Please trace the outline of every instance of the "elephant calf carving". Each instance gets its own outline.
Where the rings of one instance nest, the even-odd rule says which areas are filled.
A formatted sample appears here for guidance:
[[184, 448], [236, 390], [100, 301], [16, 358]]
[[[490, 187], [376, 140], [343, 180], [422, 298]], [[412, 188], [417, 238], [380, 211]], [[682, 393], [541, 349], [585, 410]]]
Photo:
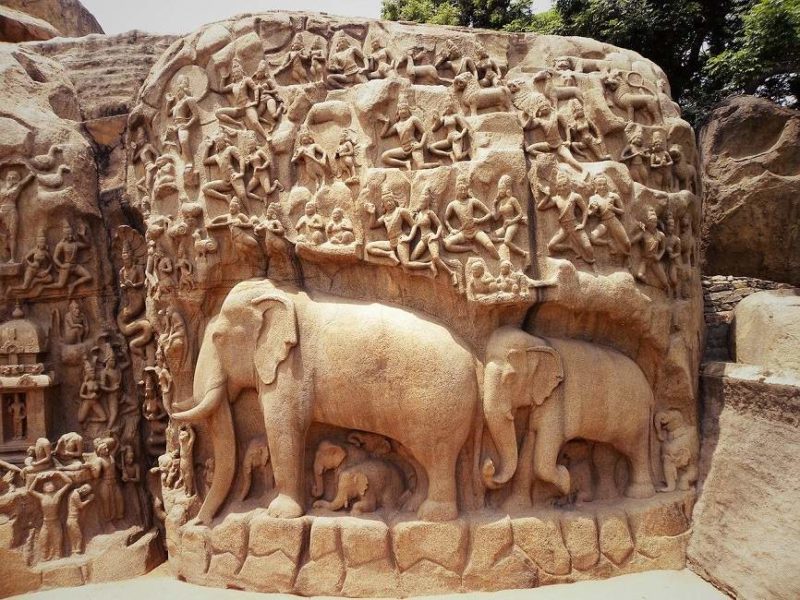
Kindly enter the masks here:
[[457, 518], [456, 462], [475, 421], [478, 404], [478, 383], [472, 351], [444, 326], [416, 312], [394, 306], [344, 299], [319, 293], [308, 293], [266, 280], [241, 282], [228, 293], [219, 313], [207, 326], [196, 364], [192, 406], [176, 406], [175, 421], [204, 422], [212, 440], [216, 469], [196, 521], [208, 524], [228, 497], [236, 467], [235, 434], [230, 406], [244, 390], [256, 390], [263, 408], [264, 425], [277, 494], [267, 509], [272, 517], [297, 518], [305, 512], [304, 455], [307, 431], [312, 422], [378, 434], [394, 440], [409, 452], [427, 477], [427, 494], [417, 513], [422, 520], [447, 520]]
[[[484, 413], [487, 425], [499, 455], [499, 469], [490, 458], [481, 466], [486, 487], [496, 489], [515, 478], [507, 506], [530, 506], [530, 489], [533, 477], [554, 484], [563, 496], [569, 495], [572, 488], [569, 472], [565, 466], [557, 464], [559, 454], [565, 442], [579, 438], [609, 444], [629, 460], [630, 474], [627, 496], [639, 499], [655, 495], [650, 466], [650, 425], [654, 399], [651, 388], [641, 369], [630, 359], [613, 350], [582, 341], [536, 337], [516, 328], [502, 327], [495, 331], [488, 340], [484, 373]], [[516, 410], [524, 406], [531, 406], [528, 430], [521, 448], [518, 452], [514, 420]]]
[[331, 501], [319, 500], [314, 502], [314, 508], [324, 508], [336, 511], [348, 507], [351, 500], [357, 500], [352, 504], [351, 511], [354, 514], [373, 512], [379, 508], [394, 509], [405, 501], [408, 494], [403, 483], [402, 476], [398, 468], [389, 461], [371, 458], [360, 463], [346, 468], [339, 473], [335, 498]]

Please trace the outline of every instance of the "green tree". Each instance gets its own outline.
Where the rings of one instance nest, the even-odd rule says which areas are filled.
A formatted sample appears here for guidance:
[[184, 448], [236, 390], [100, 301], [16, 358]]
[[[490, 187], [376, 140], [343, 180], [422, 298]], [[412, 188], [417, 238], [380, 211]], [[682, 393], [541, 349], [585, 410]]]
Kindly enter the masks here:
[[428, 23], [466, 26], [479, 28], [500, 29], [513, 22], [522, 23], [530, 22], [532, 15], [530, 0], [382, 0], [382, 18], [390, 20], [403, 20]]

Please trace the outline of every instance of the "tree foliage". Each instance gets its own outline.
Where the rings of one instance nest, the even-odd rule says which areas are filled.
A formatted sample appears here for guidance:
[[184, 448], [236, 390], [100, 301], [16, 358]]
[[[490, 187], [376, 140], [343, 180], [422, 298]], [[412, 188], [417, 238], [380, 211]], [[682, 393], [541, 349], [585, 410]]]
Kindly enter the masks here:
[[673, 95], [685, 108], [690, 119], [699, 121], [713, 104], [729, 94], [755, 93], [789, 106], [800, 106], [800, 0], [555, 0], [553, 9], [537, 14], [532, 13], [530, 0], [383, 0], [383, 17], [388, 19], [567, 35], [578, 35], [592, 38], [636, 51], [660, 65], [669, 78]]

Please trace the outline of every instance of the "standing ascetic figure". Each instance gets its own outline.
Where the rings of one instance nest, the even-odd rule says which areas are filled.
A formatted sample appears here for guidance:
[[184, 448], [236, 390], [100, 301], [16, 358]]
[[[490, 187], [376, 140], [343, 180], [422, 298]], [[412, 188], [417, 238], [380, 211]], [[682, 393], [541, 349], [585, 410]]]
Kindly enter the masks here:
[[167, 107], [172, 121], [165, 133], [165, 146], [172, 144], [177, 146], [179, 153], [183, 158], [186, 167], [191, 168], [193, 163], [190, 138], [192, 128], [200, 125], [200, 115], [197, 101], [193, 96], [188, 78], [184, 76], [179, 76], [176, 81], [175, 96], [167, 95], [166, 99]]

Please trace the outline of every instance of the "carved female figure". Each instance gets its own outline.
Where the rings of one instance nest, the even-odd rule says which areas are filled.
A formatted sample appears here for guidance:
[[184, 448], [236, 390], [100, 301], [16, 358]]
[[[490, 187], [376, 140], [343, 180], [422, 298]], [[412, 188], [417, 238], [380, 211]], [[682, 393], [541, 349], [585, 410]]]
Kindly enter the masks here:
[[593, 177], [594, 193], [590, 198], [588, 206], [588, 213], [599, 218], [600, 222], [592, 231], [590, 235], [591, 243], [596, 246], [602, 246], [609, 245], [611, 254], [621, 253], [625, 255], [630, 255], [631, 243], [627, 233], [620, 219], [625, 211], [620, 196], [610, 190], [608, 180], [605, 175], [600, 174]]
[[124, 501], [117, 477], [116, 461], [111, 446], [116, 444], [112, 438], [101, 438], [95, 440], [95, 451], [96, 457], [93, 462], [92, 469], [94, 477], [99, 479], [96, 489], [98, 493], [100, 505], [100, 514], [103, 521], [108, 522], [122, 518], [124, 514]]
[[106, 359], [106, 363], [100, 373], [99, 382], [100, 389], [105, 393], [107, 412], [107, 425], [109, 429], [113, 429], [116, 425], [122, 392], [122, 371], [117, 365], [117, 359], [112, 350]]
[[85, 317], [81, 311], [80, 306], [75, 299], [68, 304], [68, 309], [64, 317], [64, 343], [69, 344], [78, 344], [82, 342], [88, 332], [89, 328]]
[[494, 233], [501, 243], [499, 254], [501, 258], [510, 259], [511, 251], [527, 259], [528, 252], [514, 243], [520, 224], [527, 224], [527, 219], [523, 213], [520, 203], [513, 195], [511, 175], [505, 174], [499, 178], [497, 194], [492, 204], [492, 219], [501, 220], [502, 224]]
[[681, 246], [681, 240], [677, 232], [675, 219], [672, 214], [668, 212], [665, 222], [665, 251], [668, 261], [668, 278], [670, 285], [670, 289], [674, 297], [683, 297], [683, 290], [684, 268], [682, 263]]
[[566, 133], [567, 141], [575, 154], [586, 160], [606, 161], [611, 159], [600, 133], [596, 126], [587, 119], [583, 105], [579, 100], [573, 99], [570, 103], [571, 114], [572, 118], [568, 125]]
[[465, 140], [471, 133], [471, 129], [465, 118], [458, 113], [455, 102], [451, 100], [447, 105], [442, 115], [435, 114], [431, 131], [435, 132], [443, 127], [447, 136], [443, 139], [428, 144], [428, 148], [431, 153], [436, 155], [450, 158], [453, 163], [470, 158], [470, 148], [465, 144]]
[[79, 391], [80, 405], [77, 417], [79, 422], [84, 425], [87, 420], [91, 422], [102, 422], [106, 421], [107, 417], [105, 412], [100, 404], [100, 394], [101, 388], [96, 376], [96, 368], [92, 360], [86, 359], [84, 365], [84, 377]]
[[500, 67], [495, 60], [491, 58], [488, 52], [484, 46], [479, 45], [476, 52], [477, 59], [475, 63], [478, 81], [481, 87], [491, 87], [497, 85], [502, 78], [502, 72]]
[[257, 87], [257, 113], [260, 120], [266, 121], [270, 132], [273, 131], [281, 114], [285, 111], [285, 105], [279, 94], [278, 85], [270, 70], [266, 60], [261, 60], [252, 78]]
[[544, 135], [544, 141], [534, 143], [526, 147], [526, 152], [533, 156], [542, 153], [554, 153], [577, 171], [582, 171], [583, 167], [571, 154], [569, 143], [563, 139], [560, 129], [561, 119], [550, 103], [546, 101], [542, 101], [536, 111], [535, 117], [528, 117], [523, 124], [523, 129], [541, 129]]
[[262, 199], [265, 204], [269, 203], [266, 198], [276, 191], [283, 191], [285, 187], [276, 179], [272, 179], [271, 171], [273, 163], [273, 156], [269, 142], [266, 142], [247, 157], [246, 161], [253, 167], [253, 176], [246, 187], [248, 196], [254, 199], [260, 198], [252, 192], [260, 186], [266, 197]]
[[672, 184], [672, 170], [673, 160], [670, 154], [665, 147], [664, 138], [662, 132], [656, 131], [653, 135], [650, 156], [650, 166], [654, 187], [663, 190], [667, 190], [671, 188]]
[[458, 286], [458, 270], [450, 264], [460, 265], [459, 261], [442, 259], [440, 243], [443, 236], [444, 226], [436, 213], [436, 203], [431, 186], [426, 186], [423, 190], [419, 208], [413, 214], [413, 227], [406, 238], [410, 242], [418, 231], [420, 235], [419, 240], [414, 247], [410, 256], [411, 261], [418, 261], [426, 251], [431, 255], [430, 268], [436, 277], [439, 266], [448, 273], [454, 286]]
[[628, 142], [621, 154], [620, 160], [627, 164], [631, 176], [634, 181], [643, 185], [647, 185], [649, 178], [649, 171], [648, 167], [650, 159], [649, 152], [644, 145], [642, 132], [641, 128], [630, 123], [626, 128], [625, 131]]
[[497, 283], [495, 278], [489, 273], [484, 260], [480, 258], [470, 261], [470, 278], [468, 286], [468, 294], [474, 299], [478, 299], [482, 297], [493, 293], [497, 291]]
[[36, 246], [26, 256], [24, 260], [25, 268], [21, 285], [9, 288], [10, 292], [24, 291], [29, 290], [40, 284], [45, 284], [52, 281], [53, 260], [47, 247], [47, 241], [44, 233], [40, 232], [36, 239]]
[[300, 217], [295, 226], [298, 233], [297, 242], [308, 243], [314, 245], [318, 245], [324, 243], [325, 239], [325, 224], [322, 216], [317, 213], [316, 203], [312, 201], [305, 204], [304, 215]]
[[384, 116], [378, 115], [376, 120], [384, 122], [384, 127], [380, 134], [380, 138], [387, 138], [395, 135], [399, 138], [400, 146], [386, 151], [381, 155], [381, 162], [387, 166], [400, 168], [404, 167], [409, 170], [413, 168], [424, 169], [437, 167], [438, 163], [424, 163], [424, 150], [427, 138], [427, 134], [420, 119], [412, 113], [409, 105], [405, 100], [401, 100], [397, 106], [396, 122], [392, 123]]
[[299, 137], [299, 144], [294, 153], [290, 162], [298, 167], [298, 180], [302, 179], [306, 181], [310, 180], [314, 185], [314, 191], [318, 191], [321, 186], [325, 181], [328, 160], [327, 155], [323, 148], [315, 142], [314, 138], [310, 130], [304, 127], [300, 130]]
[[4, 182], [0, 187], [0, 236], [8, 253], [8, 263], [14, 262], [16, 255], [19, 215], [17, 205], [18, 200], [23, 190], [34, 178], [34, 173], [28, 173], [23, 179], [17, 170], [10, 170], [7, 174]]
[[[537, 210], [546, 210], [554, 208], [558, 211], [559, 230], [548, 243], [548, 250], [551, 254], [557, 252], [572, 251], [589, 264], [593, 264], [595, 260], [593, 249], [585, 229], [588, 216], [588, 209], [581, 195], [570, 189], [570, 180], [566, 173], [559, 171], [557, 175], [555, 188], [552, 192], [548, 190], [546, 194], [537, 205]], [[581, 222], [576, 222], [579, 217]]]
[[639, 243], [641, 247], [640, 262], [634, 276], [643, 283], [648, 284], [646, 276], [649, 272], [657, 281], [656, 287], [666, 290], [669, 290], [669, 281], [661, 263], [666, 247], [665, 235], [658, 228], [658, 218], [654, 209], [651, 207], [647, 209], [646, 223], [638, 222], [638, 229], [631, 237], [631, 243]]
[[[444, 224], [449, 232], [444, 241], [445, 248], [451, 252], [474, 252], [478, 246], [483, 247], [493, 258], [499, 258], [499, 254], [495, 248], [488, 234], [478, 227], [490, 219], [492, 215], [491, 211], [479, 200], [470, 193], [468, 178], [462, 175], [456, 181], [456, 199], [450, 202], [445, 210]], [[458, 218], [459, 227], [454, 227], [451, 222], [452, 217]], [[479, 212], [484, 214], [478, 217]]]
[[257, 108], [259, 104], [259, 89], [251, 77], [245, 75], [244, 70], [238, 58], [233, 58], [231, 72], [231, 82], [223, 88], [222, 92], [231, 95], [232, 106], [217, 109], [215, 115], [219, 121], [239, 128], [241, 119], [246, 128], [256, 132], [264, 141], [268, 140], [268, 134], [261, 124]]

